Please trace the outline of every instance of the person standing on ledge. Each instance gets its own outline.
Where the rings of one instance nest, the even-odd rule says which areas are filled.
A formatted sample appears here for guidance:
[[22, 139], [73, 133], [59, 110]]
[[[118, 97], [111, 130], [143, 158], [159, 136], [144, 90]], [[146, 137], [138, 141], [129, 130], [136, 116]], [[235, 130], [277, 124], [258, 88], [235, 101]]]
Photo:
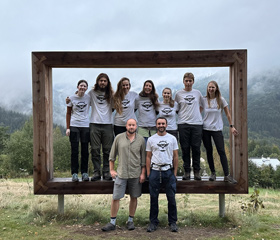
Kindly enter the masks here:
[[217, 82], [213, 81], [210, 81], [207, 86], [207, 95], [203, 99], [204, 114], [203, 123], [203, 136], [202, 138], [204, 146], [206, 150], [208, 163], [211, 171], [211, 174], [209, 178], [210, 181], [216, 181], [216, 175], [213, 156], [213, 152], [212, 139], [213, 139], [220, 158], [224, 173], [224, 181], [236, 184], [237, 182], [229, 173], [227, 156], [226, 155], [224, 145], [224, 139], [222, 131], [223, 129], [222, 110], [224, 110], [228, 120], [231, 132], [234, 136], [239, 135], [237, 131], [234, 127], [232, 123], [231, 117], [226, 100], [222, 97]]
[[178, 144], [176, 138], [172, 135], [166, 132], [167, 124], [166, 118], [162, 117], [157, 117], [156, 123], [157, 133], [152, 136], [148, 138], [146, 149], [146, 162], [147, 176], [149, 179], [150, 205], [150, 224], [148, 225], [147, 232], [152, 232], [156, 230], [159, 223], [158, 216], [159, 211], [158, 200], [159, 192], [162, 186], [165, 188], [167, 198], [168, 202], [168, 221], [170, 228], [171, 232], [177, 232], [178, 228], [176, 224], [177, 220], [177, 210], [175, 197], [176, 191], [176, 178], [178, 166]]
[[184, 74], [183, 81], [185, 88], [177, 92], [175, 96], [175, 101], [179, 104], [178, 119], [178, 123], [179, 139], [182, 151], [183, 165], [185, 172], [182, 179], [185, 180], [190, 180], [190, 174], [191, 170], [190, 165], [191, 161], [190, 154], [190, 150], [192, 150], [192, 159], [194, 175], [194, 180], [201, 180], [200, 171], [200, 158], [201, 154], [200, 150], [202, 137], [202, 131], [203, 123], [201, 113], [203, 97], [200, 91], [192, 88], [194, 83], [194, 75], [188, 72]]
[[[114, 184], [113, 197], [111, 205], [111, 219], [109, 223], [102, 227], [102, 231], [108, 231], [115, 230], [116, 226], [116, 219], [119, 208], [120, 199], [124, 197], [127, 185], [130, 194], [129, 215], [127, 223], [127, 230], [134, 230], [135, 228], [133, 220], [136, 211], [137, 205], [137, 198], [141, 196], [142, 192], [142, 184], [145, 180], [145, 139], [137, 133], [136, 134], [137, 124], [135, 119], [129, 119], [126, 124], [127, 131], [116, 136], [112, 146], [109, 159], [110, 161], [110, 172], [112, 176], [115, 180]], [[118, 167], [116, 172], [114, 169], [114, 164], [116, 159], [118, 155]]]

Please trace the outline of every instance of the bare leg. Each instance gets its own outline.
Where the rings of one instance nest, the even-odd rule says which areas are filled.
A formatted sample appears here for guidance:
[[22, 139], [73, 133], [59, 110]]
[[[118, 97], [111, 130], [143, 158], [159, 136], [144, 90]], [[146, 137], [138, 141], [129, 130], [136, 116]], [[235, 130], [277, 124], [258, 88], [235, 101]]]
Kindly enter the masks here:
[[132, 217], [134, 217], [136, 211], [137, 205], [137, 198], [131, 197], [130, 198], [129, 211], [129, 215]]
[[114, 200], [113, 198], [111, 205], [111, 217], [116, 217], [119, 209], [119, 204], [120, 200]]

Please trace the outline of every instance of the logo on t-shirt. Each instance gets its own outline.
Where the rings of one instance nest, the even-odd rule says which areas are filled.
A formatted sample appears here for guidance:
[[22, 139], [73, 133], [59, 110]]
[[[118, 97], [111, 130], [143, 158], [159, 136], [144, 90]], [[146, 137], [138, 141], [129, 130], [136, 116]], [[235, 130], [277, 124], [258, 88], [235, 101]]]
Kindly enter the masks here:
[[78, 102], [76, 105], [77, 109], [78, 107], [78, 112], [84, 112], [87, 105], [85, 102]]
[[161, 141], [157, 144], [159, 146], [159, 150], [162, 152], [166, 151], [166, 147], [170, 144], [163, 140]]
[[161, 110], [164, 115], [170, 115], [170, 114], [172, 111], [172, 109], [167, 107], [168, 108], [165, 108]]
[[142, 106], [145, 111], [150, 111], [151, 109], [152, 103], [149, 101], [147, 101], [143, 103]]
[[104, 95], [99, 95], [97, 96], [98, 102], [99, 104], [103, 104], [105, 99]]
[[191, 95], [187, 95], [184, 99], [185, 99], [188, 105], [192, 105], [195, 98], [195, 97]]
[[124, 108], [128, 108], [128, 104], [131, 102], [127, 99], [124, 99], [122, 102], [123, 109]]

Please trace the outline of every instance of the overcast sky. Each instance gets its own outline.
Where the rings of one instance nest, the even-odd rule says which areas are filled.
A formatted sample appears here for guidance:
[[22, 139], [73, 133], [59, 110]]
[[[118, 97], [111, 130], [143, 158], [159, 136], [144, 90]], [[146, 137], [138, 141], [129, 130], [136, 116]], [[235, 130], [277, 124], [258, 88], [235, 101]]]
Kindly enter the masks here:
[[[2, 100], [2, 104], [12, 97], [31, 92], [31, 51], [127, 51], [192, 50], [248, 49], [248, 73], [252, 74], [280, 66], [279, 28], [280, 20], [280, 0], [274, 0], [171, 0], [103, 0], [44, 0], [0, 0], [0, 61], [1, 66], [0, 75], [0, 88]], [[64, 82], [69, 79], [67, 83], [75, 85], [78, 79], [85, 78], [93, 85], [96, 77], [96, 70], [86, 69], [88, 70], [79, 69], [65, 72], [61, 71], [54, 72], [55, 81]], [[124, 71], [115, 70], [115, 74], [108, 72], [114, 75], [113, 83], [114, 89], [119, 78], [130, 73]], [[164, 73], [163, 69], [155, 82], [162, 80]], [[142, 71], [143, 77], [149, 77], [149, 73]], [[201, 69], [196, 69], [194, 74], [200, 74]], [[180, 72], [180, 82], [182, 76]]]

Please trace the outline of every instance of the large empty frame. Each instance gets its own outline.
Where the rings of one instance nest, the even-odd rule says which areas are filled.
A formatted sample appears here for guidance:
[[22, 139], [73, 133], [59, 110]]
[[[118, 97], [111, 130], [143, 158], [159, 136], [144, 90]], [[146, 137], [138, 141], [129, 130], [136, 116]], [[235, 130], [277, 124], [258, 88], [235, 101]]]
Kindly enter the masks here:
[[[247, 50], [213, 50], [209, 51], [167, 51], [125, 52], [32, 52], [33, 103], [34, 139], [33, 157], [34, 161], [34, 194], [99, 194], [112, 193], [113, 181], [85, 182], [81, 182], [77, 183], [63, 178], [53, 178], [53, 109], [52, 86], [52, 68], [168, 68], [211, 67], [230, 67], [230, 78], [229, 82], [230, 90], [230, 102], [232, 118], [236, 128], [239, 132], [238, 137], [230, 138], [231, 155], [230, 158], [231, 173], [238, 182], [238, 184], [234, 185], [220, 181], [211, 182], [209, 181], [177, 181], [177, 193], [248, 193], [248, 164], [247, 141]], [[147, 192], [147, 183], [143, 185], [143, 191]]]

